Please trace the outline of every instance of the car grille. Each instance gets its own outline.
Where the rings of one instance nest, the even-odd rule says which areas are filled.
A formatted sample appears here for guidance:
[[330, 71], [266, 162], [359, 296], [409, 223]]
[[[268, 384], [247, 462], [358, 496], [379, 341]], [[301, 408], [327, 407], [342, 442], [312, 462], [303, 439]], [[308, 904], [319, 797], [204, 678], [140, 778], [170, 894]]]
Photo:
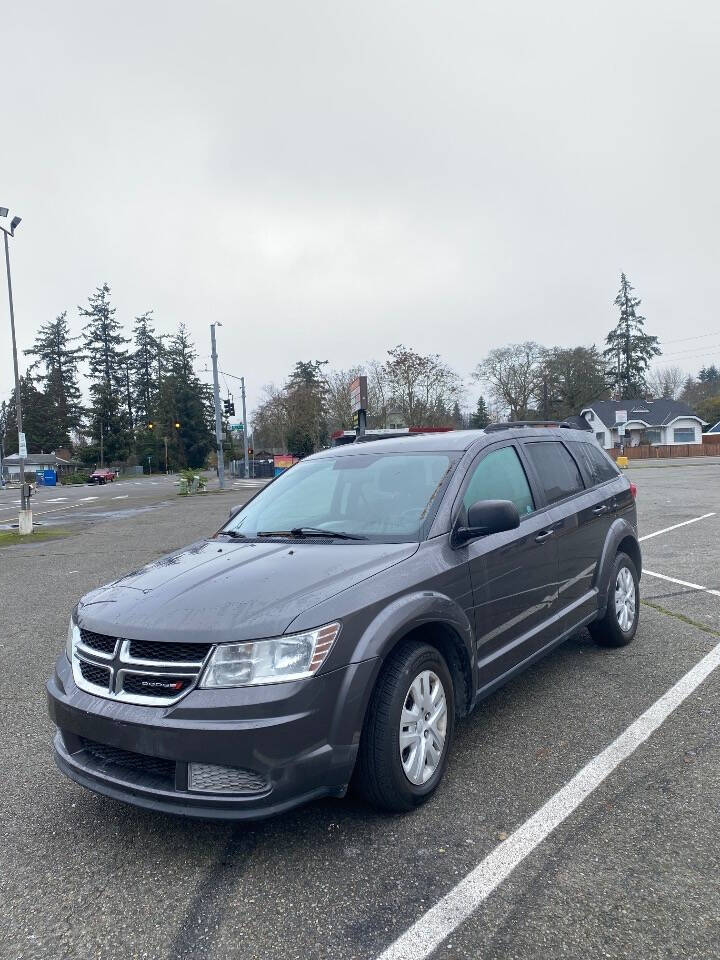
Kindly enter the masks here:
[[110, 674], [110, 670], [108, 667], [80, 660], [80, 668], [83, 678], [90, 684], [100, 686], [106, 690], [109, 688]]
[[115, 649], [117, 638], [96, 633], [92, 631], [81, 629], [80, 631], [81, 641], [83, 645], [91, 649], [104, 653], [112, 655]]
[[196, 685], [206, 659], [212, 648], [212, 644], [138, 641], [99, 634], [80, 628], [80, 642], [74, 648], [72, 661], [74, 678], [77, 686], [95, 695], [130, 702], [155, 706], [170, 705]]
[[95, 765], [106, 768], [113, 767], [132, 772], [161, 779], [174, 786], [175, 774], [175, 762], [167, 759], [136, 753], [96, 742], [80, 737], [80, 741], [82, 748]]
[[130, 658], [142, 660], [155, 660], [171, 662], [187, 662], [202, 663], [211, 648], [211, 644], [189, 643], [171, 643], [131, 640], [129, 646]]
[[250, 769], [236, 768], [212, 764], [196, 763], [192, 762], [188, 766], [188, 790], [195, 792], [248, 794], [265, 792], [269, 787], [269, 782], [260, 774]]

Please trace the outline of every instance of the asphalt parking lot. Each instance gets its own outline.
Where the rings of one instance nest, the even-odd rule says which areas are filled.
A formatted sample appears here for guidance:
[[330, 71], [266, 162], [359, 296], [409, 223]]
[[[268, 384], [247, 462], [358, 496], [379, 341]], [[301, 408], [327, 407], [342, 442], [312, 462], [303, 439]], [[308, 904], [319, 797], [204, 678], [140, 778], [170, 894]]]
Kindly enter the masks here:
[[[275, 820], [241, 825], [204, 823], [145, 812], [84, 791], [57, 773], [50, 755], [52, 728], [46, 714], [44, 682], [64, 641], [70, 609], [82, 592], [217, 528], [231, 504], [249, 496], [250, 487], [193, 498], [177, 498], [171, 485], [137, 489], [137, 504], [103, 499], [125, 491], [102, 488], [101, 499], [62, 511], [73, 516], [66, 538], [0, 549], [0, 636], [4, 668], [0, 676], [0, 821], [3, 831], [0, 882], [4, 934], [0, 939], [2, 958], [255, 958], [259, 960], [449, 958], [713, 958], [720, 954], [720, 671], [710, 672], [635, 750], [604, 777], [559, 825], [528, 850], [490, 893], [458, 885], [524, 831], [529, 820], [720, 643], [720, 464], [631, 470], [636, 485], [644, 558], [641, 622], [635, 642], [621, 650], [599, 649], [583, 631], [492, 697], [458, 728], [447, 777], [433, 801], [410, 816], [379, 815], [352, 798], [317, 802]], [[442, 936], [432, 907], [446, 903]], [[417, 922], [412, 941], [404, 933]]]

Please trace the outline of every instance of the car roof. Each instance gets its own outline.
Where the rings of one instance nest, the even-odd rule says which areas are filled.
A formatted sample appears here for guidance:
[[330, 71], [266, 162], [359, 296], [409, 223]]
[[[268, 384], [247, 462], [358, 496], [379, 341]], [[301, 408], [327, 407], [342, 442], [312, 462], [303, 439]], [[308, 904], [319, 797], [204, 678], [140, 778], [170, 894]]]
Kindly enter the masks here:
[[489, 431], [481, 430], [456, 430], [423, 434], [409, 434], [363, 443], [352, 443], [326, 449], [315, 454], [306, 459], [374, 454], [383, 454], [466, 451], [473, 446], [505, 439], [532, 436], [542, 436], [547, 438], [580, 440], [587, 442], [594, 439], [593, 435], [583, 430], [553, 427], [510, 427], [501, 430], [496, 427]]

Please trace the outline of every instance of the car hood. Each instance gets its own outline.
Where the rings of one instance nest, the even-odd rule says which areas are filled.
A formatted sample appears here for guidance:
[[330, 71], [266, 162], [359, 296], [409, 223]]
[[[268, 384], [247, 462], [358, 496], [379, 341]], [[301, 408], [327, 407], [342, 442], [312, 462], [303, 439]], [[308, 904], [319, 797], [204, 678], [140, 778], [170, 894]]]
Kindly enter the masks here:
[[154, 562], [84, 596], [76, 611], [81, 627], [97, 632], [133, 639], [205, 640], [209, 642], [239, 641], [281, 635], [298, 615], [340, 592], [414, 555], [419, 544], [330, 543], [229, 543], [218, 540], [203, 541]]

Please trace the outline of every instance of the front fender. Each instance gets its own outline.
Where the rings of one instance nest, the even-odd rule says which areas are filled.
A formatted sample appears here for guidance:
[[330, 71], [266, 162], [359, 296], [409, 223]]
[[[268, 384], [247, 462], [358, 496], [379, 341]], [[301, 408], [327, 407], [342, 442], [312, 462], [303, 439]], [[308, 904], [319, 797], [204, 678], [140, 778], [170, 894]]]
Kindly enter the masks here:
[[459, 640], [469, 664], [474, 673], [474, 632], [465, 611], [449, 597], [436, 591], [422, 590], [401, 596], [384, 606], [366, 626], [358, 642], [352, 658], [353, 662], [374, 658], [385, 659], [400, 640], [414, 629], [429, 624], [437, 624], [451, 629]]
[[612, 568], [618, 548], [622, 541], [628, 539], [632, 540], [637, 555], [632, 558], [636, 560], [639, 577], [641, 573], [641, 554], [636, 529], [626, 520], [618, 517], [612, 524], [607, 534], [600, 561], [597, 568], [595, 585], [598, 591], [599, 617], [603, 616], [606, 609]]

